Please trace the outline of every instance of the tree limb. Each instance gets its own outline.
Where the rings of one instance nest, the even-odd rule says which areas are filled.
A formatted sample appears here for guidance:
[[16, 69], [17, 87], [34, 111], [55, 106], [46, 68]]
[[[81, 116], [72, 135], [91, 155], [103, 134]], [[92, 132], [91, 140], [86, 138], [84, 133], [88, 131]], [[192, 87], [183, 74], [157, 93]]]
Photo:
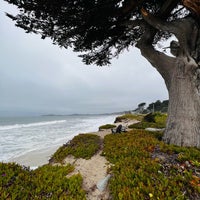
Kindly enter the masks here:
[[182, 0], [183, 5], [189, 10], [193, 13], [199, 18], [200, 18], [200, 1], [198, 0]]
[[132, 28], [136, 28], [134, 27], [140, 26], [141, 28], [145, 28], [145, 24], [146, 24], [144, 20], [135, 19], [137, 20], [132, 20], [126, 21], [121, 24], [123, 26], [125, 26], [131, 29]]
[[170, 75], [172, 72], [172, 67], [176, 61], [176, 59], [158, 51], [154, 49], [154, 48], [152, 45], [152, 40], [154, 39], [151, 37], [155, 35], [155, 30], [153, 29], [149, 26], [148, 29], [146, 26], [146, 29], [140, 40], [138, 42], [136, 46], [136, 47], [140, 49], [142, 55], [151, 63], [153, 67], [155, 67], [162, 76], [164, 79], [168, 88], [170, 87]]
[[179, 1], [180, 0], [169, 0], [165, 1], [163, 5], [159, 11], [158, 16], [159, 16], [163, 19], [167, 18], [169, 14], [177, 5]]
[[125, 15], [129, 13], [135, 9], [140, 5], [143, 5], [141, 4], [145, 1], [143, 0], [138, 1], [136, 0], [125, 0], [122, 4], [121, 13]]
[[180, 52], [179, 56], [185, 56], [190, 57], [190, 52], [191, 50], [189, 44], [190, 37], [192, 33], [192, 27], [194, 26], [195, 22], [193, 19], [188, 17], [189, 18], [178, 19], [174, 21], [170, 22], [165, 21], [152, 15], [149, 13], [144, 9], [141, 10], [144, 20], [153, 27], [157, 29], [162, 31], [166, 31], [175, 35], [179, 41], [180, 49], [182, 49], [182, 52]]

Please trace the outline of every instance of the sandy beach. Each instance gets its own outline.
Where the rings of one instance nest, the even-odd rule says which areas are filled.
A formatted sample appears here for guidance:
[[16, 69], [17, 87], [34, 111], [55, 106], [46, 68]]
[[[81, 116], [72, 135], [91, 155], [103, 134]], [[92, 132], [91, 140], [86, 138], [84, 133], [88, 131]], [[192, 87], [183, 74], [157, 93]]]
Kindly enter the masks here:
[[[107, 176], [107, 170], [109, 166], [109, 162], [104, 158], [106, 157], [101, 156], [102, 150], [101, 150], [95, 155], [91, 158], [92, 159], [87, 160], [80, 158], [81, 159], [76, 159], [72, 156], [67, 157], [65, 160], [65, 164], [69, 163], [74, 165], [75, 169], [69, 176], [80, 173], [82, 175], [83, 179], [83, 188], [86, 192], [86, 196], [88, 200], [98, 200], [105, 199], [103, 200], [109, 199], [109, 192], [107, 188], [104, 189], [106, 190], [101, 191], [98, 189], [97, 184]], [[100, 131], [102, 132], [97, 132], [103, 137], [106, 135], [112, 133], [109, 131]], [[92, 134], [96, 134], [98, 133], [94, 133]]]
[[[69, 176], [80, 173], [83, 178], [83, 188], [86, 192], [86, 196], [88, 200], [106, 200], [110, 199], [109, 191], [107, 187], [106, 186], [103, 190], [98, 186], [102, 183], [101, 182], [105, 180], [109, 175], [107, 172], [109, 167], [110, 167], [110, 163], [104, 158], [106, 157], [101, 156], [102, 150], [101, 148], [91, 159], [87, 160], [80, 158], [81, 159], [76, 159], [72, 156], [68, 156], [64, 161], [64, 162], [67, 166], [68, 163], [75, 165], [75, 169]], [[48, 161], [52, 154], [56, 151], [57, 147], [53, 147], [55, 148], [43, 149], [45, 150], [35, 151], [29, 152], [29, 153], [18, 157], [12, 160], [10, 160], [18, 163], [22, 165], [29, 166], [33, 169], [36, 167], [46, 164], [48, 164]], [[107, 129], [109, 130], [105, 130], [89, 133], [98, 135], [103, 139], [108, 134], [112, 134], [111, 129]], [[114, 124], [117, 126], [120, 124], [123, 126], [128, 127], [129, 125], [138, 122], [135, 120], [126, 120], [126, 121]]]
[[[102, 150], [101, 148], [91, 159], [87, 160], [81, 158], [76, 160], [73, 156], [69, 156], [65, 159], [64, 163], [67, 164], [69, 163], [74, 165], [75, 169], [69, 176], [80, 173], [82, 175], [83, 179], [83, 188], [86, 192], [87, 194], [86, 196], [88, 200], [108, 200], [110, 199], [109, 190], [106, 184], [105, 185], [105, 189], [102, 190], [99, 186], [100, 186], [102, 182], [104, 182], [107, 177], [109, 176], [108, 171], [109, 166], [110, 168], [110, 163], [107, 161], [105, 157], [101, 156]], [[99, 135], [103, 140], [106, 135], [107, 135], [112, 133], [110, 128], [109, 130], [105, 130], [89, 133]], [[117, 126], [120, 124], [128, 129], [128, 125], [139, 122], [136, 120], [126, 120], [126, 121], [114, 124]]]
[[15, 162], [19, 164], [24, 166], [29, 167], [32, 169], [49, 163], [49, 160], [51, 156], [56, 150], [59, 147], [53, 147], [49, 148], [38, 150], [31, 151], [23, 155], [15, 157], [10, 159], [9, 162]]
[[[55, 146], [56, 147], [52, 147], [38, 150], [31, 151], [23, 155], [18, 156], [9, 160], [9, 162], [15, 162], [21, 165], [28, 166], [32, 168], [44, 165], [49, 163], [49, 160], [51, 156], [59, 147]], [[103, 138], [106, 135], [112, 132], [110, 131], [100, 131], [98, 132], [93, 132], [90, 134], [96, 134]]]
[[[52, 154], [60, 147], [58, 146], [54, 146], [56, 147], [52, 147], [38, 150], [31, 151], [23, 155], [22, 155], [9, 159], [9, 162], [15, 162], [19, 164], [27, 167], [34, 168], [41, 166], [45, 164], [48, 164]], [[102, 138], [106, 135], [111, 133], [111, 131], [109, 130], [107, 131], [103, 131], [93, 132], [90, 134], [95, 134], [100, 136]]]

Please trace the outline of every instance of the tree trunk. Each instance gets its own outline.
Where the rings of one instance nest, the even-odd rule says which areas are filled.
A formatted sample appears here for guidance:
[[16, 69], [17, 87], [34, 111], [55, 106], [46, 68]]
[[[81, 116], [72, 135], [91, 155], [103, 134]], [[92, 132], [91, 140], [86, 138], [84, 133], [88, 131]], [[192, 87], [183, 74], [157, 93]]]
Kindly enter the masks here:
[[[145, 12], [144, 18], [149, 25], [147, 25], [144, 33], [139, 41], [138, 40], [137, 46], [141, 51], [142, 55], [155, 67], [164, 79], [169, 93], [169, 100], [168, 117], [166, 127], [163, 138], [164, 141], [169, 144], [174, 144], [180, 146], [191, 146], [200, 148], [200, 26], [193, 18], [189, 17], [170, 22], [163, 21]], [[152, 45], [155, 34], [155, 29], [169, 32], [175, 34], [179, 42], [172, 41], [170, 45], [170, 50], [174, 57], [169, 56], [163, 53], [156, 51]]]
[[168, 116], [166, 128], [163, 139], [166, 143], [173, 144], [180, 146], [194, 146], [200, 148], [200, 68], [196, 67], [192, 61], [187, 62], [189, 61], [185, 58], [181, 57], [177, 59], [176, 66], [173, 66], [173, 73], [171, 74], [170, 83], [168, 88], [169, 96], [169, 101]]

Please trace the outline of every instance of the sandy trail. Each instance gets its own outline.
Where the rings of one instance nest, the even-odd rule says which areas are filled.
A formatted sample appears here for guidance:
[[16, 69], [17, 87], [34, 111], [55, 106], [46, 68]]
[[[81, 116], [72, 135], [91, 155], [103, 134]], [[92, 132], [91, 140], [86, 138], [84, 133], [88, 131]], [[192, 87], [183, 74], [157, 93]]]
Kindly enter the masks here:
[[[105, 157], [101, 156], [102, 150], [99, 150], [92, 158], [88, 160], [80, 158], [81, 159], [76, 159], [72, 156], [68, 156], [64, 161], [66, 164], [69, 163], [74, 165], [75, 166], [75, 170], [70, 174], [67, 176], [72, 176], [72, 175], [80, 173], [82, 175], [83, 179], [83, 188], [86, 192], [87, 194], [86, 196], [88, 200], [105, 200], [109, 199], [109, 192], [107, 187], [104, 191], [99, 191], [97, 187], [97, 183], [101, 180], [105, 178], [107, 175], [107, 170], [109, 166], [109, 162], [107, 161]], [[92, 134], [96, 134], [98, 135], [103, 139], [105, 135], [112, 133], [109, 129], [108, 131], [102, 131], [91, 133]]]
[[[103, 191], [102, 192], [98, 190], [97, 185], [99, 181], [103, 179], [108, 175], [107, 170], [110, 165], [110, 164], [106, 159], [105, 157], [101, 156], [102, 150], [98, 150], [100, 151], [90, 159], [86, 160], [81, 158], [80, 159], [76, 159], [72, 156], [68, 156], [65, 160], [66, 165], [68, 163], [75, 165], [75, 170], [70, 174], [67, 176], [72, 176], [72, 175], [80, 173], [82, 175], [83, 179], [83, 188], [87, 193], [86, 198], [87, 196], [87, 200], [106, 200], [110, 199], [110, 197], [108, 187]], [[95, 134], [100, 136], [103, 140], [106, 135], [111, 134], [111, 130], [103, 130], [105, 131], [94, 132], [90, 134]], [[129, 125], [138, 122], [135, 120], [129, 120], [127, 121], [114, 124], [117, 126], [121, 124], [126, 127], [130, 126]]]
[[[70, 174], [68, 175], [70, 176], [74, 174], [80, 173], [83, 178], [83, 188], [87, 193], [87, 200], [106, 200], [111, 199], [111, 198], [109, 194], [108, 186], [104, 191], [100, 191], [97, 187], [98, 182], [105, 178], [108, 175], [107, 170], [110, 166], [110, 164], [103, 155], [102, 157], [101, 155], [103, 147], [103, 145], [100, 150], [90, 159], [89, 160], [81, 159], [76, 159], [72, 156], [68, 156], [65, 160], [66, 165], [68, 163], [72, 164], [75, 166], [75, 170]], [[20, 164], [28, 166], [31, 166], [31, 168], [35, 168], [35, 167], [44, 165], [42, 164], [47, 164], [50, 157], [49, 155], [51, 155], [56, 151], [57, 147], [53, 147], [55, 148], [46, 149], [38, 151], [34, 151], [30, 152], [26, 155], [20, 156], [14, 160], [11, 160]], [[104, 137], [109, 134], [111, 134], [111, 129], [107, 130], [89, 133], [91, 134], [95, 134], [100, 136], [103, 142]], [[116, 127], [120, 124], [126, 127], [129, 131], [128, 126], [131, 124], [138, 122], [139, 121], [133, 120], [124, 120], [126, 121], [115, 123]]]
[[[110, 166], [110, 164], [106, 159], [105, 157], [101, 156], [102, 151], [103, 147], [101, 147], [101, 148], [92, 158], [88, 160], [82, 159], [76, 159], [72, 156], [69, 156], [64, 160], [65, 164], [69, 163], [74, 165], [75, 169], [69, 176], [79, 173], [82, 175], [83, 179], [83, 188], [87, 193], [87, 200], [106, 200], [111, 199], [109, 192], [108, 187], [103, 191], [99, 191], [97, 187], [98, 182], [105, 178], [108, 175], [107, 170]], [[45, 149], [42, 151], [34, 151], [30, 152], [26, 155], [20, 156], [14, 160], [11, 160], [23, 165], [35, 167], [36, 166], [40, 166], [44, 164], [47, 164], [50, 157], [49, 155], [51, 155], [56, 151], [57, 147], [56, 147], [49, 149]], [[121, 125], [126, 127], [128, 132], [128, 126], [131, 124], [139, 122], [135, 120], [126, 120], [121, 122], [115, 123], [116, 126]], [[111, 130], [102, 130], [104, 131], [93, 132], [89, 134], [95, 134], [100, 136], [103, 142], [104, 137], [109, 134], [111, 134]]]

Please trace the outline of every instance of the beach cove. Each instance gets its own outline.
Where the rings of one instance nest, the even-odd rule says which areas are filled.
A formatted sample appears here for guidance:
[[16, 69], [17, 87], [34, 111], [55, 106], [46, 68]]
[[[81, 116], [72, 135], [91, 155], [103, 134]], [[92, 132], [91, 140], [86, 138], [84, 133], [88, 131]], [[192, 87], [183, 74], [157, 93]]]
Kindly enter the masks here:
[[[86, 199], [90, 200], [101, 199], [122, 199], [127, 200], [138, 199], [164, 199], [181, 197], [191, 199], [199, 199], [200, 195], [198, 183], [200, 179], [199, 174], [200, 152], [198, 149], [178, 147], [166, 145], [160, 141], [162, 133], [158, 131], [152, 132], [143, 130], [147, 127], [161, 129], [162, 125], [156, 122], [152, 123], [143, 121], [142, 116], [131, 116], [136, 118], [131, 120], [129, 116], [119, 118], [118, 123], [114, 123], [115, 127], [121, 124], [127, 128], [127, 133], [111, 134], [112, 133], [110, 128], [94, 132], [87, 133], [76, 136], [68, 143], [59, 148], [54, 155], [54, 160], [51, 160], [50, 165], [46, 165], [33, 171], [32, 173], [43, 173], [42, 168], [48, 173], [55, 168], [57, 173], [61, 170], [68, 171], [64, 178], [64, 182], [71, 180], [69, 185], [65, 188], [63, 184], [60, 189], [60, 193], [57, 194], [58, 190], [53, 191], [54, 186], [49, 194], [43, 187], [42, 193], [34, 194], [39, 196], [43, 199], [48, 196], [53, 199], [54, 195], [59, 199]], [[86, 144], [91, 145], [96, 142], [98, 147], [93, 154], [88, 158], [90, 151], [85, 155], [82, 154], [81, 145]], [[63, 153], [67, 153], [67, 156], [63, 156]], [[4, 171], [2, 177], [6, 176]], [[50, 177], [54, 176], [52, 171]], [[76, 150], [72, 151], [75, 145]], [[58, 182], [62, 182], [61, 177]], [[78, 157], [80, 156], [87, 157], [85, 158]], [[55, 184], [50, 181], [49, 184]], [[53, 182], [57, 182], [55, 178]], [[88, 147], [84, 146], [85, 150]], [[105, 127], [109, 127], [107, 124]]]
[[[73, 175], [80, 173], [83, 178], [83, 188], [86, 192], [86, 198], [90, 200], [105, 199], [109, 199], [109, 191], [107, 187], [103, 189], [97, 188], [97, 184], [102, 180], [108, 175], [107, 171], [110, 166], [110, 164], [102, 154], [102, 148], [93, 156], [89, 159], [76, 158], [72, 156], [67, 156], [63, 162], [65, 165], [70, 164], [75, 166], [74, 171], [67, 176], [69, 177]], [[24, 155], [15, 158], [10, 161], [15, 162], [19, 164], [24, 166], [29, 167], [34, 170], [38, 167], [49, 163], [49, 160], [58, 147], [52, 147], [54, 148], [49, 148], [32, 151], [29, 152]], [[99, 136], [103, 140], [106, 135], [112, 134], [111, 129], [104, 129], [95, 132], [83, 133], [84, 134], [93, 134]], [[127, 120], [115, 123], [113, 122], [114, 126], [122, 125], [128, 129], [128, 126], [139, 121], [135, 120], [131, 120], [127, 119]], [[53, 165], [61, 165], [56, 163]]]
[[64, 116], [48, 115], [46, 116], [24, 117], [0, 117], [0, 161], [3, 162], [11, 162], [15, 161], [22, 165], [29, 166], [32, 168], [43, 165], [43, 164], [47, 164], [50, 157], [55, 152], [58, 147], [70, 140], [76, 135], [80, 133], [97, 131], [99, 126], [106, 123], [112, 123], [117, 115], [74, 115]]
[[[64, 161], [65, 164], [69, 164], [69, 163], [75, 166], [75, 170], [70, 174], [69, 173], [68, 177], [73, 175], [76, 174], [80, 173], [83, 178], [83, 188], [86, 192], [86, 198], [89, 200], [105, 200], [110, 199], [109, 189], [108, 191], [107, 182], [103, 183], [105, 180], [109, 175], [108, 170], [111, 166], [112, 164], [104, 157], [106, 156], [102, 156], [103, 146], [101, 146], [101, 147], [94, 156], [93, 156], [89, 159], [78, 158], [78, 159], [70, 155], [65, 158]], [[107, 130], [105, 129], [96, 132], [86, 133], [89, 134], [93, 134], [101, 137], [102, 143], [103, 144], [104, 137], [107, 135], [112, 134], [111, 128]], [[117, 128], [120, 124], [128, 129], [128, 126], [132, 124], [136, 123], [139, 121], [135, 120], [128, 119], [123, 121], [115, 123], [114, 124]]]

